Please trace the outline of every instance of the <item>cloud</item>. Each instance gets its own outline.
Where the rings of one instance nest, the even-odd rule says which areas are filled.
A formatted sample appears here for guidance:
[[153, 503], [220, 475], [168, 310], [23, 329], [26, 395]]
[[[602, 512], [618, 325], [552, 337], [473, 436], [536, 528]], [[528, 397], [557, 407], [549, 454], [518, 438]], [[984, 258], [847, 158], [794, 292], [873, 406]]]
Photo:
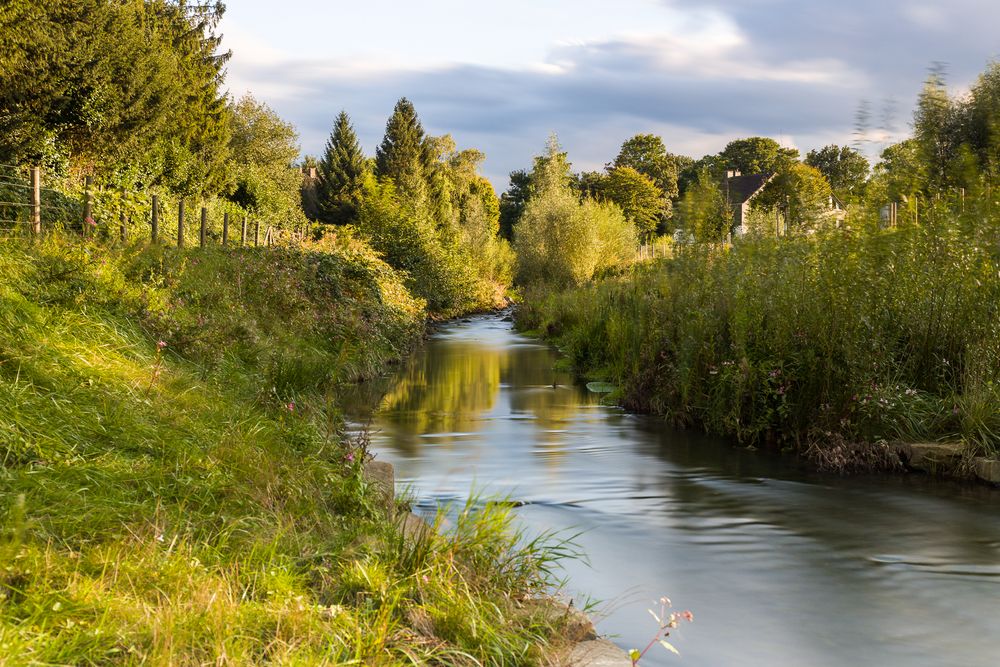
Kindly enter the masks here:
[[[652, 33], [641, 31], [553, 45], [544, 61], [509, 67], [457, 63], [433, 67], [403, 67], [345, 60], [296, 60], [283, 56], [242, 60], [238, 49], [231, 67], [231, 85], [252, 89], [300, 128], [305, 152], [320, 153], [337, 111], [347, 109], [368, 152], [373, 152], [397, 97], [412, 99], [429, 133], [452, 133], [460, 146], [474, 146], [487, 152], [486, 174], [503, 190], [508, 171], [528, 166], [549, 133], [556, 130], [578, 168], [597, 168], [614, 157], [621, 142], [637, 132], [659, 132], [672, 150], [697, 156], [718, 150], [733, 137], [753, 135], [781, 136], [805, 151], [831, 141], [848, 142], [860, 100], [894, 100], [902, 117], [890, 118], [901, 129], [931, 60], [949, 61], [953, 79], [966, 86], [985, 65], [995, 45], [989, 26], [1000, 23], [1000, 8], [983, 8], [972, 0], [953, 0], [945, 17], [935, 14], [937, 5], [889, 0], [802, 3], [788, 0], [673, 0], [662, 3], [678, 17], [674, 29]], [[964, 11], [979, 18], [970, 26], [953, 19]]]

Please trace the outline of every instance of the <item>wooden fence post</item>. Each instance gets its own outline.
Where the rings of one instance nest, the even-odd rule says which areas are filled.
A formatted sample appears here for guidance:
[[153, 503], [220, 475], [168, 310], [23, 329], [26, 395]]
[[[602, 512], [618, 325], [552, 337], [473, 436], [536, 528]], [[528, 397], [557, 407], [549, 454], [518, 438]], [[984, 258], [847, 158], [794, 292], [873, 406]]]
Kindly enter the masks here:
[[223, 228], [222, 243], [223, 247], [226, 247], [228, 243], [229, 231], [229, 213], [225, 211], [223, 221]]
[[184, 247], [185, 204], [184, 199], [180, 199], [178, 207], [178, 223], [177, 246], [179, 249]]
[[154, 244], [158, 243], [159, 209], [158, 195], [152, 195], [151, 204], [152, 208], [151, 225], [151, 242]]
[[41, 234], [41, 204], [40, 167], [31, 167], [31, 178], [32, 204], [31, 215], [32, 233], [37, 236]]
[[84, 204], [83, 202], [84, 209], [83, 232], [85, 237], [89, 235], [92, 218], [92, 196], [91, 192], [93, 184], [93, 176], [86, 176], [85, 179]]
[[207, 239], [207, 208], [203, 207], [201, 209], [200, 240], [200, 247], [202, 248], [206, 247]]
[[241, 247], [246, 246], [248, 225], [247, 217], [244, 215], [242, 218], [241, 239], [240, 243]]
[[260, 224], [259, 220], [255, 220], [254, 225], [254, 246], [257, 247], [259, 246], [259, 240]]

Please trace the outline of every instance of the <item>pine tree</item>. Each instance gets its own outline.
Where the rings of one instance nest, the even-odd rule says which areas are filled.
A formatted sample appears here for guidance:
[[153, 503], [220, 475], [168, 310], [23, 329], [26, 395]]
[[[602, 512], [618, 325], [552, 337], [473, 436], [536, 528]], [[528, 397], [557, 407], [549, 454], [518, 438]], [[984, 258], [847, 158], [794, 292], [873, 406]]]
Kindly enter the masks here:
[[337, 118], [323, 157], [319, 166], [319, 182], [317, 190], [317, 200], [320, 218], [330, 224], [346, 224], [354, 220], [361, 201], [362, 189], [368, 166], [347, 112], [341, 111]]
[[376, 153], [376, 175], [381, 178], [392, 178], [401, 197], [408, 200], [415, 206], [420, 207], [425, 204], [427, 197], [427, 181], [425, 175], [424, 131], [412, 103], [405, 98], [401, 98], [397, 103], [393, 114], [387, 122], [385, 136]]

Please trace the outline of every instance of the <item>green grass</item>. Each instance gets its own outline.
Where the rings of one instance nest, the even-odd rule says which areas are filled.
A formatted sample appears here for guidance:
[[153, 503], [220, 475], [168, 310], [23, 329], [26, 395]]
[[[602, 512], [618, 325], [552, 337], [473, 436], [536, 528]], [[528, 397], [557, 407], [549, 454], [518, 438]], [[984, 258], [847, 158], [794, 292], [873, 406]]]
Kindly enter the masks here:
[[405, 354], [422, 333], [425, 311], [390, 268], [351, 238], [329, 239], [304, 249], [190, 250], [132, 247], [116, 249], [54, 237], [38, 244], [10, 243], [0, 246], [0, 651], [4, 664], [539, 664], [559, 620], [532, 603], [553, 581], [550, 561], [561, 554], [559, 543], [524, 542], [510, 527], [510, 516], [497, 506], [467, 508], [455, 529], [407, 542], [362, 473], [363, 446], [344, 439], [337, 406], [338, 386], [374, 375]]
[[526, 295], [517, 317], [519, 327], [539, 330], [566, 351], [579, 373], [601, 376], [623, 388], [626, 407], [660, 414], [683, 426], [697, 425], [748, 444], [770, 443], [804, 452], [812, 444], [843, 439], [860, 443], [887, 440], [962, 439], [975, 452], [996, 455], [1000, 448], [1000, 243], [1000, 223], [962, 218], [930, 209], [920, 225], [884, 231], [862, 219], [845, 228], [783, 239], [746, 238], [729, 249], [710, 246], [678, 246], [675, 256], [574, 290], [556, 291], [540, 289]]

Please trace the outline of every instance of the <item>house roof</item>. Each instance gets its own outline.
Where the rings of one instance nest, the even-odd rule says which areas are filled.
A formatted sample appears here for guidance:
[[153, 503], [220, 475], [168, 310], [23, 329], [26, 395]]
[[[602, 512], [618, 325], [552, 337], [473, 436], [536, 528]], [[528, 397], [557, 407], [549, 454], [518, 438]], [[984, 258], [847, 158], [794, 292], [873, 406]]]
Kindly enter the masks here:
[[757, 194], [775, 177], [776, 173], [773, 172], [769, 173], [736, 176], [727, 178], [725, 183], [728, 202], [730, 206], [738, 206], [750, 200]]

